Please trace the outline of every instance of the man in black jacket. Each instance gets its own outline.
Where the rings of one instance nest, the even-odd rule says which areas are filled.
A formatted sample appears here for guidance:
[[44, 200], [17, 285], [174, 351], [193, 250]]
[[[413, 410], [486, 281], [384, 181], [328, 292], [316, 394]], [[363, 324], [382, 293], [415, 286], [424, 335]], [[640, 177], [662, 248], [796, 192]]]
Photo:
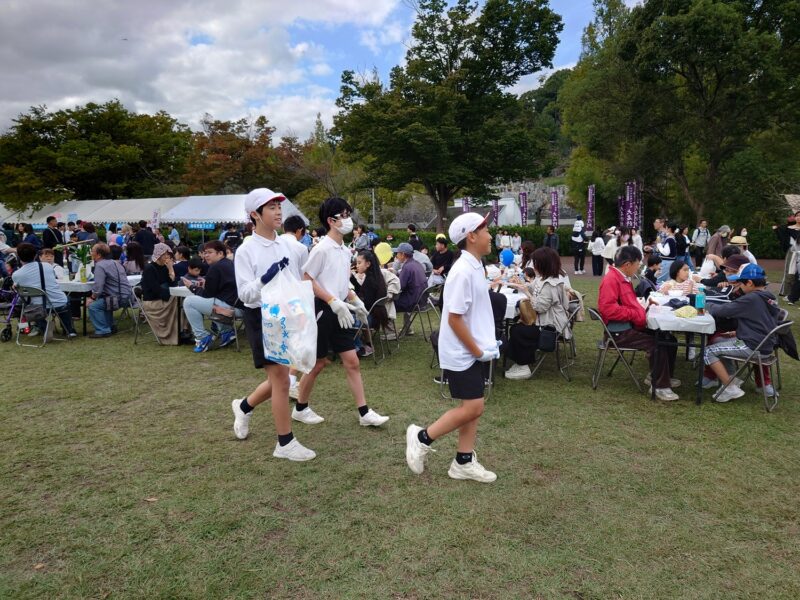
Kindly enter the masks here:
[[[203, 258], [209, 266], [205, 279], [201, 282], [190, 282], [185, 279], [194, 295], [184, 300], [183, 309], [195, 337], [195, 353], [207, 352], [213, 342], [215, 336], [205, 328], [203, 317], [210, 316], [215, 305], [224, 309], [234, 309], [239, 303], [233, 262], [226, 257], [226, 247], [222, 242], [215, 240], [205, 244], [203, 251]], [[236, 333], [231, 325], [220, 325], [219, 348], [226, 346], [235, 341]]]
[[[58, 245], [62, 245], [64, 241], [62, 233], [57, 228], [57, 218], [54, 216], [48, 216], [46, 221], [47, 225], [47, 229], [44, 230], [42, 240], [43, 248], [54, 248]], [[63, 252], [57, 251], [54, 254], [54, 259], [56, 264], [63, 267]]]
[[150, 260], [152, 256], [154, 247], [156, 243], [156, 238], [152, 231], [148, 227], [146, 221], [142, 220], [139, 223], [139, 229], [134, 236], [134, 240], [141, 245], [146, 262]]

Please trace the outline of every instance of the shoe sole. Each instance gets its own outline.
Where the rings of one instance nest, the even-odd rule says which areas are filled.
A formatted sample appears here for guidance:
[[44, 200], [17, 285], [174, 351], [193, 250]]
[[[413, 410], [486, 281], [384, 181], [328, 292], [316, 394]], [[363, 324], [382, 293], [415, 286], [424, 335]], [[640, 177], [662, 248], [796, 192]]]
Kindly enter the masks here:
[[412, 461], [410, 455], [410, 449], [417, 436], [418, 431], [422, 429], [416, 430], [412, 429], [412, 426], [408, 426], [406, 434], [406, 461], [409, 468], [415, 475], [421, 475], [424, 471], [424, 461], [423, 459], [422, 469], [417, 472], [412, 466]]
[[273, 457], [281, 459], [285, 459], [294, 462], [306, 462], [311, 460], [315, 458], [316, 454], [306, 457], [299, 457], [287, 456], [281, 455], [273, 451]]
[[363, 422], [359, 419], [359, 423], [361, 426], [368, 427], [370, 426], [377, 427], [384, 425], [389, 419], [389, 417], [383, 417], [383, 420], [379, 423], [369, 423]]

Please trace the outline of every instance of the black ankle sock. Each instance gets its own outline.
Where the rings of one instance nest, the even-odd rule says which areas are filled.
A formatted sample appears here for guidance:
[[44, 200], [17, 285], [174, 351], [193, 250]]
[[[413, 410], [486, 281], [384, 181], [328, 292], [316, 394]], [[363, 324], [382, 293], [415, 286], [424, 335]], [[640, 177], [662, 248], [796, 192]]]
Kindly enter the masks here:
[[430, 438], [427, 432], [427, 429], [422, 429], [418, 434], [418, 440], [422, 443], [426, 445], [430, 446], [434, 440]]
[[240, 407], [243, 413], [247, 414], [253, 411], [254, 407], [250, 406], [247, 401], [247, 397], [245, 397], [242, 401], [240, 405]]
[[358, 407], [358, 411], [361, 417], [365, 416], [368, 413], [369, 409], [367, 405], [362, 406]]
[[290, 432], [288, 434], [278, 435], [278, 442], [281, 447], [285, 446], [291, 442], [294, 438], [293, 434], [294, 433]]
[[296, 402], [295, 409], [299, 412], [304, 410], [308, 407], [308, 403], [302, 403], [298, 402]]
[[473, 457], [473, 452], [457, 452], [456, 457], [456, 461], [459, 465], [463, 465], [468, 463], [472, 461]]

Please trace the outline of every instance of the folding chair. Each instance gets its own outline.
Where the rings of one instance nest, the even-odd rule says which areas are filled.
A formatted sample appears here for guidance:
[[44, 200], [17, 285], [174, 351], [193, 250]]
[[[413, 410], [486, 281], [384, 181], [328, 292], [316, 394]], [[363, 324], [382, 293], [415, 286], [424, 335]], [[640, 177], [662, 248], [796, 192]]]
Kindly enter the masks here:
[[[388, 341], [385, 325], [379, 324], [374, 327], [369, 326], [369, 322], [374, 315], [377, 307], [384, 306], [388, 299], [388, 295], [376, 300], [370, 308], [368, 312], [368, 318], [366, 323], [362, 322], [356, 331], [354, 338], [360, 335], [366, 337], [368, 343], [373, 349], [373, 358], [377, 366], [385, 358]], [[374, 342], [374, 337], [373, 333], [377, 335], [381, 353], [380, 360], [378, 357], [378, 350], [377, 346]]]
[[[739, 365], [737, 371], [730, 378], [728, 383], [722, 386], [714, 393], [714, 399], [720, 394], [746, 369], [747, 373], [742, 380], [746, 381], [754, 371], [756, 367], [762, 378], [761, 388], [766, 412], [771, 412], [776, 408], [779, 398], [779, 391], [782, 386], [780, 375], [778, 347], [770, 350], [768, 354], [762, 354], [761, 349], [773, 336], [779, 335], [791, 329], [794, 321], [788, 321], [780, 324], [767, 333], [755, 349], [753, 349], [747, 357], [720, 355], [722, 359], [730, 361]], [[763, 367], [767, 366], [771, 380], [773, 376], [773, 368], [777, 365], [778, 378], [773, 386], [774, 396], [769, 401], [763, 378]]]
[[[42, 344], [25, 344], [20, 341], [22, 328], [18, 325], [17, 329], [16, 344], [19, 346], [41, 348], [47, 343], [51, 327], [55, 327], [54, 320], [59, 317], [53, 305], [49, 300], [45, 291], [40, 288], [32, 286], [17, 286], [17, 292], [21, 299], [23, 308], [31, 303], [34, 298], [41, 298], [45, 313], [45, 329], [42, 333]], [[52, 340], [65, 341], [65, 338], [57, 338], [53, 337]]]
[[[599, 314], [595, 309], [587, 308], [592, 320], [599, 321], [603, 328], [603, 339], [597, 342], [598, 354], [597, 360], [592, 375], [592, 388], [597, 389], [608, 351], [613, 351], [616, 355], [616, 359], [612, 367], [606, 376], [611, 376], [617, 364], [621, 361], [640, 392], [643, 392], [641, 383], [632, 370], [632, 364], [638, 349], [621, 347], [617, 344], [613, 336]], [[624, 352], [631, 352], [631, 358], [629, 363], [626, 358]]]
[[150, 328], [150, 332], [154, 337], [158, 344], [161, 345], [160, 339], [155, 334], [149, 317], [143, 303], [143, 292], [141, 286], [135, 286], [133, 289], [135, 305], [131, 308], [138, 310], [134, 320], [135, 328], [134, 344], [137, 344], [141, 326], [144, 321]]
[[[581, 307], [578, 304], [568, 316], [567, 321], [561, 331], [557, 332], [556, 345], [555, 353], [556, 364], [562, 377], [567, 381], [571, 381], [569, 369], [574, 364], [576, 356], [574, 337], [574, 332], [568, 339], [565, 335], [568, 329], [572, 333], [572, 327], [575, 319]], [[538, 352], [542, 355], [536, 362], [531, 370], [531, 377], [533, 377], [550, 352]]]
[[444, 284], [435, 284], [424, 289], [418, 298], [411, 311], [407, 312], [403, 328], [398, 337], [405, 337], [418, 316], [421, 325], [423, 338], [425, 341], [429, 341], [425, 331], [425, 324], [423, 319], [423, 315], [427, 315], [428, 327], [428, 332], [433, 331], [433, 326], [431, 318], [431, 313], [435, 314], [437, 319], [440, 317], [436, 303], [429, 295], [440, 293]]
[[[234, 345], [237, 352], [240, 352], [239, 339], [239, 334], [244, 324], [243, 315], [240, 308], [234, 308], [230, 323], [226, 317], [213, 312], [213, 308], [209, 319], [212, 323], [216, 323], [218, 325], [229, 325], [232, 327], [235, 334], [234, 339]], [[212, 304], [216, 305], [216, 299], [214, 299]]]

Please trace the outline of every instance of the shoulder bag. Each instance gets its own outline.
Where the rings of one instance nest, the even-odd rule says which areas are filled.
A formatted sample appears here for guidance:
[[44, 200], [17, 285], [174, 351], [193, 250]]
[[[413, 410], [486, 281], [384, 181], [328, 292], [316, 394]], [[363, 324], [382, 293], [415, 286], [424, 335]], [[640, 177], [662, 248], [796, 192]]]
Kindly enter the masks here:
[[44, 294], [42, 298], [42, 304], [34, 304], [30, 302], [23, 308], [22, 313], [26, 320], [26, 321], [31, 322], [40, 321], [46, 318], [47, 312], [45, 305], [47, 299], [43, 272], [43, 268], [41, 262], [37, 261], [40, 277], [41, 289]]

